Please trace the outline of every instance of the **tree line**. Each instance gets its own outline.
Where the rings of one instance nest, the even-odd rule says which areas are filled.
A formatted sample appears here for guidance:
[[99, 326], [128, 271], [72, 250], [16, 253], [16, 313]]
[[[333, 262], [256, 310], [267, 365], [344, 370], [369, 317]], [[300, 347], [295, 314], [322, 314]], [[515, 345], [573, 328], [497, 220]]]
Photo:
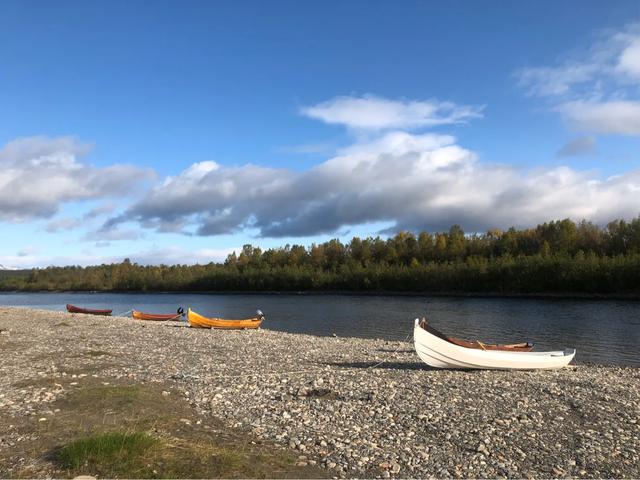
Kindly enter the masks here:
[[467, 234], [456, 224], [446, 232], [422, 233], [401, 232], [390, 238], [354, 238], [346, 244], [336, 239], [310, 246], [292, 245], [264, 250], [246, 244], [240, 252], [229, 255], [224, 263], [211, 263], [204, 265], [171, 265], [147, 266], [135, 264], [126, 259], [122, 263], [85, 267], [52, 267], [27, 271], [20, 275], [0, 277], [0, 290], [155, 291], [334, 291], [379, 292], [542, 293], [622, 294], [640, 294], [640, 217], [630, 221], [614, 220], [604, 227], [585, 221], [576, 223], [568, 219], [545, 223], [529, 229], [490, 230], [481, 234]]

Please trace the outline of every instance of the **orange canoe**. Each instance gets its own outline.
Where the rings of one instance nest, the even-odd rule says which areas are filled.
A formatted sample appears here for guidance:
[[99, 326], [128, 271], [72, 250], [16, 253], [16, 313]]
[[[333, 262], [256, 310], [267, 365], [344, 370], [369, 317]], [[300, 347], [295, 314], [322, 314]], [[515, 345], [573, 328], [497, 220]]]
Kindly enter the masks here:
[[179, 320], [182, 316], [182, 312], [178, 311], [178, 313], [174, 314], [156, 314], [148, 313], [132, 310], [132, 318], [140, 320], [157, 321]]
[[235, 320], [216, 318], [207, 318], [193, 311], [189, 307], [187, 317], [191, 327], [202, 328], [227, 329], [255, 329], [259, 328], [264, 319], [264, 315], [258, 310], [258, 316], [254, 318]]

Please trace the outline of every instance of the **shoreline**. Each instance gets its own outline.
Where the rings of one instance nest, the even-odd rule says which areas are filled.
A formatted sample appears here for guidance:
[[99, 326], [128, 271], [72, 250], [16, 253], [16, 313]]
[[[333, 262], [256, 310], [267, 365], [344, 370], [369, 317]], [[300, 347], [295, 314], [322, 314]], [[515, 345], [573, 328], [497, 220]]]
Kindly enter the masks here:
[[491, 292], [426, 292], [364, 291], [227, 291], [221, 290], [201, 291], [197, 290], [193, 291], [186, 290], [166, 291], [130, 290], [99, 290], [95, 291], [71, 290], [0, 290], [0, 294], [60, 294], [64, 293], [79, 294], [143, 294], [156, 295], [177, 294], [200, 295], [237, 295], [300, 296], [360, 296], [383, 297], [421, 297], [454, 298], [505, 299], [546, 300], [575, 300], [614, 301], [618, 300], [627, 301], [640, 301], [640, 293], [620, 294], [556, 293], [513, 293]]
[[[188, 405], [194, 421], [174, 435], [185, 435], [197, 425], [210, 426], [212, 437], [239, 432], [254, 443], [292, 455], [296, 462], [290, 468], [315, 468], [313, 476], [386, 478], [417, 477], [460, 478], [465, 477], [556, 478], [640, 477], [637, 455], [640, 450], [640, 368], [578, 365], [555, 371], [508, 372], [500, 371], [452, 371], [431, 369], [419, 361], [411, 343], [344, 337], [320, 337], [267, 330], [225, 331], [196, 329], [160, 322], [144, 322], [122, 317], [98, 317], [13, 307], [0, 307], [0, 346], [4, 354], [0, 370], [0, 416], [14, 425], [23, 425], [26, 431], [8, 430], [0, 450], [0, 476], [11, 477], [17, 467], [19, 446], [44, 439], [41, 425], [52, 425], [65, 411], [61, 403], [95, 384], [112, 386], [125, 381], [134, 386], [156, 385], [158, 399], [175, 398]], [[61, 476], [43, 454], [29, 457], [33, 473]]]

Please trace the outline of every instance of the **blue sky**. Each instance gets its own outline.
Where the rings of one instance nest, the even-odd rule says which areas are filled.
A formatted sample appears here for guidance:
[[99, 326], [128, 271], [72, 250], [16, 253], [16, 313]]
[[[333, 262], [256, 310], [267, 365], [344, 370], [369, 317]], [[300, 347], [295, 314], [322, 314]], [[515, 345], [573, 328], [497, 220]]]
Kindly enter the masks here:
[[0, 194], [0, 264], [17, 267], [116, 261], [127, 256], [144, 263], [217, 261], [246, 242], [266, 247], [401, 230], [443, 229], [457, 222], [467, 231], [526, 226], [558, 218], [586, 218], [599, 223], [640, 214], [640, 184], [637, 155], [640, 140], [640, 4], [636, 2], [338, 2], [7, 2], [0, 4]]

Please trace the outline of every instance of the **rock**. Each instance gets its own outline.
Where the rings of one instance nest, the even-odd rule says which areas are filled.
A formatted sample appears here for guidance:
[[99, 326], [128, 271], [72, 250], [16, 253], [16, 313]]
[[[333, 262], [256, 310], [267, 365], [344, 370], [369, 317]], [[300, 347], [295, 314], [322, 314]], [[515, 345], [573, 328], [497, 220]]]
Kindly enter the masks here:
[[[0, 377], [0, 417], [23, 419], [40, 430], [38, 419], [52, 417], [57, 396], [92, 384], [124, 382], [155, 385], [164, 397], [177, 395], [195, 410], [183, 423], [198, 422], [213, 435], [226, 428], [240, 430], [250, 444], [287, 447], [309, 466], [318, 458], [331, 477], [397, 477], [478, 478], [601, 477], [640, 478], [638, 429], [640, 396], [640, 369], [592, 365], [547, 372], [474, 372], [430, 370], [417, 363], [411, 343], [353, 338], [334, 338], [266, 331], [204, 331], [148, 324], [145, 331], [132, 321], [113, 317], [109, 322], [75, 321], [73, 329], [51, 329], [53, 312], [40, 313], [42, 320], [24, 321], [24, 310], [0, 307], [0, 327], [28, 340], [19, 349], [3, 351], [3, 373]], [[87, 365], [87, 356], [64, 355], [91, 341], [118, 359], [112, 363]], [[18, 428], [5, 428], [0, 443], [4, 459], [16, 444], [24, 451], [25, 442], [38, 441]], [[392, 368], [347, 368], [343, 365], [373, 365], [382, 360], [394, 363]], [[11, 474], [25, 465], [17, 459], [4, 469]], [[87, 366], [98, 369], [88, 378], [80, 376]], [[66, 373], [58, 370], [63, 357]], [[211, 417], [222, 418], [224, 426]]]

